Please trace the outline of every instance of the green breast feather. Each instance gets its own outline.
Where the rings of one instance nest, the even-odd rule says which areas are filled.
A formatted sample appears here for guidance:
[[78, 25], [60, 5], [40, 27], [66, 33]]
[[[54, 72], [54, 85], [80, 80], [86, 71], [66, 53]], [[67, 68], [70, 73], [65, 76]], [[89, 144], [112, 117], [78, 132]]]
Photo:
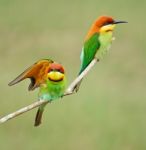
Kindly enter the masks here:
[[39, 97], [41, 99], [42, 99], [46, 100], [51, 101], [60, 97], [64, 94], [65, 89], [66, 85], [66, 81], [64, 78], [63, 80], [58, 82], [55, 82], [48, 80], [47, 79], [47, 83], [42, 85], [40, 88]]

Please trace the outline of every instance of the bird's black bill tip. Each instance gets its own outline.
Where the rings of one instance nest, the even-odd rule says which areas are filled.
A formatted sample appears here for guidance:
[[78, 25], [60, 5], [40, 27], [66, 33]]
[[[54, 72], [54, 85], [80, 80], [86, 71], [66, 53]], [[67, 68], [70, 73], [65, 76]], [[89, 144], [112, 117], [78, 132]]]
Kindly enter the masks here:
[[113, 25], [114, 24], [118, 24], [123, 23], [129, 23], [126, 21], [114, 21]]

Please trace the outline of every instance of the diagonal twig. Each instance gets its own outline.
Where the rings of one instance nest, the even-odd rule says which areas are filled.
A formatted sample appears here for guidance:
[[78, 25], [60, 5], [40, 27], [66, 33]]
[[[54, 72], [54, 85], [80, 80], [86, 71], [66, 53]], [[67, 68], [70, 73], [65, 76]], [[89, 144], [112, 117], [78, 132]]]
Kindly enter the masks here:
[[[18, 110], [5, 116], [1, 118], [0, 119], [0, 124], [1, 124], [7, 121], [20, 115], [33, 109], [37, 107], [38, 107], [43, 104], [47, 103], [49, 102], [44, 100], [40, 100], [38, 101], [33, 103]], [[92, 61], [82, 73], [71, 83], [65, 92], [63, 96], [67, 96], [75, 93], [74, 91], [74, 87], [83, 79], [92, 68], [96, 63], [98, 61], [100, 61], [96, 58], [95, 57]]]

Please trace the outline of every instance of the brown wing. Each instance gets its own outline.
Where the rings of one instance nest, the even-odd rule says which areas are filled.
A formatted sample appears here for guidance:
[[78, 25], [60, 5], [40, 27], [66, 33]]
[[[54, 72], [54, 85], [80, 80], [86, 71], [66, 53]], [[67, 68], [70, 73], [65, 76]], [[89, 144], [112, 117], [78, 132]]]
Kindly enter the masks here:
[[44, 82], [47, 77], [47, 72], [50, 64], [54, 62], [53, 61], [48, 59], [48, 60], [46, 59], [42, 59], [44, 60], [41, 60], [37, 62], [31, 66], [22, 73], [7, 85], [11, 86], [18, 83], [19, 82], [27, 78], [30, 78], [31, 82], [28, 88], [28, 90], [33, 90], [38, 87], [39, 87], [40, 84], [44, 83]]

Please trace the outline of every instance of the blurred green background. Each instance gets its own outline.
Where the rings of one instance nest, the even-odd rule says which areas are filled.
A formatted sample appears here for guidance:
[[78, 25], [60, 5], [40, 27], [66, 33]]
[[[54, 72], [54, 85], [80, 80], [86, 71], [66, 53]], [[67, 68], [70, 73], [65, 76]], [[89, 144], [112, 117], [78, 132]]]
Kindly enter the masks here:
[[5, 150], [41, 150], [39, 149], [61, 150], [146, 150], [146, 49], [145, 51], [146, 44], [145, 40], [146, 30], [145, 26], [146, 22], [145, 15], [146, 1], [142, 0], [137, 1], [127, 0], [112, 0], [108, 1], [98, 0], [76, 0], [72, 1], [66, 0], [43, 0], [39, 1], [33, 0], [0, 0], [0, 100], [0, 116], [3, 116], [37, 100], [37, 90], [28, 93], [27, 89], [29, 81], [25, 81], [13, 87], [8, 87], [7, 84], [26, 68], [41, 58], [51, 58], [62, 63], [65, 67], [69, 83], [74, 79], [79, 69], [80, 63], [79, 57], [84, 38], [92, 22], [99, 16], [105, 14], [110, 15], [119, 20], [125, 20], [129, 22], [128, 24], [120, 25], [117, 27], [115, 32], [116, 40], [113, 44], [110, 52], [103, 60], [94, 67], [83, 82], [79, 92], [77, 94], [65, 97], [47, 106], [43, 118], [43, 124], [37, 128], [33, 127], [34, 120], [36, 109], [22, 115], [4, 124], [0, 125], [0, 149]]

